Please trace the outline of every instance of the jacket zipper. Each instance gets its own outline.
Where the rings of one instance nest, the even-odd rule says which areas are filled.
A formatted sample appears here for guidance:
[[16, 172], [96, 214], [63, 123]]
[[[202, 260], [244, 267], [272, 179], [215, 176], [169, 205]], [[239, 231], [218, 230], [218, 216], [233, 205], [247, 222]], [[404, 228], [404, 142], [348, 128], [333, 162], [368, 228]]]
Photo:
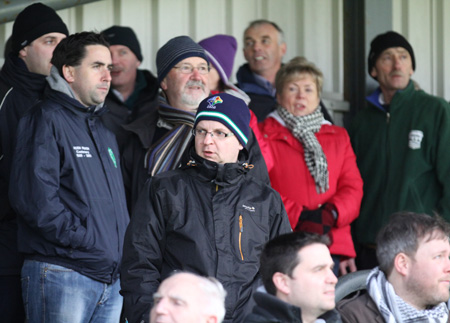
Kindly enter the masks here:
[[239, 237], [239, 248], [242, 261], [244, 261], [244, 256], [243, 256], [241, 240], [242, 240], [243, 226], [243, 218], [241, 214], [239, 217], [239, 230], [240, 228]]

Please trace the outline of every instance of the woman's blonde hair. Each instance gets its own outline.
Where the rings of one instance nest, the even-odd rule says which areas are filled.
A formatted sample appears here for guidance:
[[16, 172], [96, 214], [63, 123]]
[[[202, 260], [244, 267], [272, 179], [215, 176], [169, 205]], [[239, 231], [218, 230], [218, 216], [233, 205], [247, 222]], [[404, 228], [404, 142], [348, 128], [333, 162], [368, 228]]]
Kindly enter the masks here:
[[277, 73], [275, 83], [277, 93], [281, 94], [283, 90], [285, 84], [294, 80], [298, 80], [302, 74], [308, 74], [312, 76], [316, 84], [317, 89], [319, 97], [321, 97], [323, 84], [323, 75], [320, 69], [316, 67], [314, 63], [309, 62], [306, 58], [299, 56], [293, 58], [287, 63], [283, 65]]

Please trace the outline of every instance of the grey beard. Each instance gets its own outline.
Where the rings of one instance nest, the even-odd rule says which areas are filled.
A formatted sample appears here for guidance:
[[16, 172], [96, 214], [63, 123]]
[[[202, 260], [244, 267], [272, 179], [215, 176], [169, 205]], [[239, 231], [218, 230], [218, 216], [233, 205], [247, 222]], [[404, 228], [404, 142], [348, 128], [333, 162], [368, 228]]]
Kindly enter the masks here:
[[185, 104], [192, 107], [197, 108], [201, 101], [206, 98], [208, 94], [204, 92], [205, 88], [204, 84], [200, 81], [188, 81], [185, 86], [186, 88], [192, 86], [198, 86], [203, 90], [203, 94], [199, 97], [190, 95], [185, 92], [182, 93], [181, 97], [181, 101]]

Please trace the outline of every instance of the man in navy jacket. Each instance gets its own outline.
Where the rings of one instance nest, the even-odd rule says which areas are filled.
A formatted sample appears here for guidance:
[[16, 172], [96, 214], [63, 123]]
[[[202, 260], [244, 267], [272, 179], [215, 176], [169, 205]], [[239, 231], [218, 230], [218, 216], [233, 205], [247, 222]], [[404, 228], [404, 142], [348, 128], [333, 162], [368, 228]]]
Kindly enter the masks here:
[[53, 9], [41, 3], [35, 3], [22, 10], [14, 21], [10, 43], [11, 47], [6, 46], [5, 62], [0, 71], [0, 260], [0, 310], [2, 321], [7, 322], [23, 322], [25, 319], [21, 291], [21, 284], [20, 273], [23, 260], [17, 249], [17, 226], [16, 215], [10, 205], [8, 198], [8, 187], [16, 132], [19, 120], [22, 115], [42, 98], [47, 77], [50, 73], [52, 53], [57, 44], [68, 35], [68, 29], [62, 20]]
[[121, 261], [123, 239], [128, 219], [117, 145], [114, 134], [105, 127], [98, 117], [105, 112], [103, 104], [111, 83], [110, 69], [112, 65], [108, 44], [101, 35], [89, 31], [69, 36], [56, 47], [51, 61], [52, 65], [44, 100], [29, 111], [19, 122], [10, 186], [10, 201], [18, 216], [18, 249], [24, 254], [25, 260], [22, 270], [23, 294], [28, 322], [85, 322], [94, 321], [111, 322], [119, 320], [123, 300], [119, 294], [119, 268]]

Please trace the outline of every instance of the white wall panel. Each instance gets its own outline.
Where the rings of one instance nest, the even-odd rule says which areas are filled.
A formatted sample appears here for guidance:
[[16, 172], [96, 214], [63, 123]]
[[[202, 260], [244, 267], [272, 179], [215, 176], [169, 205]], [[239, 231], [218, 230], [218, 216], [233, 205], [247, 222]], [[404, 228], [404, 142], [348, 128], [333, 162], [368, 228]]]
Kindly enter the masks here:
[[419, 85], [423, 90], [431, 94], [442, 96], [448, 100], [450, 91], [448, 81], [450, 77], [449, 60], [449, 46], [450, 38], [448, 18], [450, 11], [450, 2], [447, 0], [416, 0], [412, 1], [404, 0], [393, 0], [392, 5], [393, 12], [392, 19], [393, 29], [406, 37], [413, 47], [416, 61], [416, 70], [412, 77]]
[[[284, 30], [288, 47], [284, 62], [298, 55], [304, 56], [315, 63], [324, 73], [324, 91], [327, 96], [334, 99], [343, 98], [343, 0], [144, 0], [104, 0], [58, 11], [68, 26], [70, 32], [78, 32], [84, 30], [95, 30], [100, 31], [114, 24], [129, 26], [135, 30], [140, 41], [144, 58], [142, 67], [156, 72], [155, 58], [158, 48], [171, 38], [180, 35], [188, 35], [197, 41], [218, 33], [232, 34], [238, 40], [238, 50], [235, 61], [234, 75], [238, 67], [245, 62], [242, 52], [242, 33], [251, 20], [264, 18], [274, 21]], [[392, 13], [384, 13], [392, 17], [392, 28], [406, 36], [410, 41], [416, 53], [417, 68], [414, 77], [425, 90], [431, 93], [443, 96], [450, 100], [450, 22], [448, 18], [450, 14], [450, 0], [391, 0]], [[11, 33], [12, 23], [0, 24], [0, 42], [2, 46]], [[378, 17], [368, 16], [366, 26], [370, 27], [370, 21]]]

